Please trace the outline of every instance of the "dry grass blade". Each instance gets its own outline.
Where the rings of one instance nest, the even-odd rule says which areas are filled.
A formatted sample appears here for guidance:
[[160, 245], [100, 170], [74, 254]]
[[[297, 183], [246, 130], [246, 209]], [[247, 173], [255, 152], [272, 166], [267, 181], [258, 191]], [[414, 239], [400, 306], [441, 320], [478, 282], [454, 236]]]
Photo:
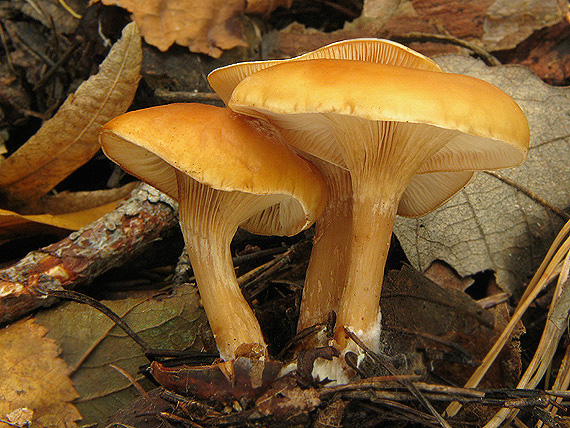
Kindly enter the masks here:
[[88, 161], [99, 149], [97, 134], [102, 125], [115, 116], [124, 112], [130, 106], [138, 85], [142, 55], [139, 32], [135, 24], [130, 24], [124, 29], [122, 38], [116, 43], [100, 67], [100, 71], [81, 85], [74, 94], [70, 95], [52, 119], [44, 123], [40, 130], [18, 150], [6, 160], [2, 161], [0, 171], [0, 190], [5, 203], [3, 208], [18, 207], [38, 199], [47, 193], [71, 173]]
[[[511, 336], [526, 310], [553, 277], [555, 273], [560, 271], [560, 266], [568, 257], [570, 250], [570, 220], [564, 226], [555, 239], [542, 263], [526, 289], [511, 319], [485, 358], [466, 384], [465, 388], [472, 388], [477, 386]], [[519, 384], [517, 388], [534, 388], [543, 376], [561, 337], [570, 308], [569, 283], [565, 278], [559, 277], [554, 299], [550, 309], [546, 326], [538, 348], [534, 357]], [[485, 426], [488, 428], [495, 427], [512, 413], [510, 409], [503, 409]], [[452, 403], [446, 410], [447, 416], [455, 416], [461, 407], [460, 403]]]

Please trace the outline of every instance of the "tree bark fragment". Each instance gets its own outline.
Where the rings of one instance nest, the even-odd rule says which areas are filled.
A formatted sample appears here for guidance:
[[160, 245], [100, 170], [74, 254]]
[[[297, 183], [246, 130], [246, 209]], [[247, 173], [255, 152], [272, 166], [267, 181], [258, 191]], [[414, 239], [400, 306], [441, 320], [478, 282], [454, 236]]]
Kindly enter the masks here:
[[56, 299], [46, 297], [50, 290], [69, 290], [80, 284], [89, 283], [98, 276], [140, 254], [154, 243], [173, 235], [178, 225], [177, 206], [175, 201], [151, 187], [143, 184], [133, 191], [130, 198], [113, 211], [79, 231], [72, 233], [65, 239], [30, 253], [17, 263], [0, 271], [0, 324], [19, 318], [36, 309], [53, 304]]

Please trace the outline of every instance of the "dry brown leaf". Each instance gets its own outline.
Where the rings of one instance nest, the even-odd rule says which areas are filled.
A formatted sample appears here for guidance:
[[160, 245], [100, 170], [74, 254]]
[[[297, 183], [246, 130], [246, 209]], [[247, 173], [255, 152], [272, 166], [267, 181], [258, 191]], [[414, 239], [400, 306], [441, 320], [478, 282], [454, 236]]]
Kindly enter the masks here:
[[[127, 372], [144, 385], [144, 376], [138, 368], [148, 362], [143, 349], [128, 336], [108, 318], [93, 308], [74, 302], [64, 302], [57, 306], [39, 313], [35, 322], [49, 328], [47, 336], [54, 339], [62, 349], [61, 357], [73, 368], [72, 379], [81, 398], [75, 403], [83, 417], [82, 424], [97, 423], [103, 428], [108, 417], [140, 395], [125, 377], [109, 365], [114, 364]], [[203, 346], [201, 336], [208, 325], [203, 309], [199, 304], [199, 296], [196, 288], [188, 284], [167, 294], [141, 289], [130, 291], [128, 297], [121, 299], [114, 299], [102, 302], [118, 315], [138, 334], [152, 346], [158, 349], [199, 349]]]
[[[33, 411], [33, 426], [56, 428], [70, 428], [76, 426], [75, 422], [82, 417], [70, 402], [78, 396], [69, 377], [71, 371], [65, 362], [58, 357], [60, 352], [54, 341], [45, 337], [47, 329], [34, 323], [33, 319], [28, 319], [13, 324], [0, 331], [0, 400], [0, 420], [12, 420], [15, 411], [26, 408]], [[8, 424], [0, 422], [0, 428], [10, 428]]]
[[54, 117], [43, 124], [39, 131], [18, 150], [6, 160], [0, 162], [0, 189], [3, 207], [7, 208], [24, 205], [43, 196], [72, 172], [85, 163], [99, 150], [97, 135], [99, 128], [110, 119], [124, 112], [130, 105], [136, 91], [140, 77], [140, 66], [142, 57], [139, 32], [135, 24], [129, 24], [123, 31], [123, 36], [113, 47], [97, 73], [81, 85], [74, 94], [70, 95]]
[[135, 181], [120, 187], [101, 190], [71, 192], [67, 191], [47, 195], [38, 200], [33, 203], [26, 205], [25, 210], [18, 213], [26, 215], [39, 214], [65, 214], [82, 211], [99, 207], [106, 204], [120, 201], [129, 197], [132, 192], [140, 183]]
[[156, 47], [162, 51], [166, 51], [174, 43], [188, 47], [193, 52], [205, 53], [216, 58], [220, 56], [223, 50], [239, 46], [247, 46], [243, 33], [241, 18], [246, 5], [245, 0], [211, 0], [206, 2], [202, 0], [149, 0], [142, 2], [134, 0], [101, 0], [104, 5], [117, 5], [131, 12], [133, 20], [137, 23], [146, 42]]

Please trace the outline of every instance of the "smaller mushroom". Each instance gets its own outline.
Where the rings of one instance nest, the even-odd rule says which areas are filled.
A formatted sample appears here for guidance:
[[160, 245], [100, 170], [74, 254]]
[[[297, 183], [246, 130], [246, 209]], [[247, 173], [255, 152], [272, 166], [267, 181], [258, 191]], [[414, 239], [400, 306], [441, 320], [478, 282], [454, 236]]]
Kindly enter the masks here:
[[230, 243], [239, 225], [254, 233], [284, 235], [293, 235], [310, 226], [324, 209], [327, 193], [326, 184], [317, 169], [294, 153], [272, 126], [262, 120], [249, 118], [232, 112], [228, 109], [199, 104], [171, 104], [126, 113], [107, 123], [100, 132], [100, 143], [106, 155], [128, 172], [178, 200], [181, 227], [204, 307], [222, 359], [229, 362], [240, 356], [259, 358], [267, 356], [266, 345], [258, 321], [241, 291], [236, 279], [230, 251]]

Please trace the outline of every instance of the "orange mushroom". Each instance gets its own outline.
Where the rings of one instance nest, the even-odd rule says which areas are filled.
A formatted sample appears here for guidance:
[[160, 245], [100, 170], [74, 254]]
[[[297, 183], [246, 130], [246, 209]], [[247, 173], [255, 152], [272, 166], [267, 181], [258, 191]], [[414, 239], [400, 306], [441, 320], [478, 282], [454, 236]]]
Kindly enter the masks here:
[[295, 154], [272, 126], [257, 119], [239, 115], [228, 109], [199, 104], [172, 104], [125, 113], [107, 123], [100, 132], [100, 143], [106, 155], [128, 172], [171, 196], [179, 202], [180, 222], [190, 260], [195, 274], [202, 301], [222, 359], [231, 361], [240, 356], [260, 358], [266, 356], [266, 345], [259, 324], [241, 291], [235, 276], [230, 250], [231, 239], [240, 225], [252, 232], [264, 234], [293, 235], [312, 225], [325, 206], [327, 191], [325, 182], [316, 168]]

